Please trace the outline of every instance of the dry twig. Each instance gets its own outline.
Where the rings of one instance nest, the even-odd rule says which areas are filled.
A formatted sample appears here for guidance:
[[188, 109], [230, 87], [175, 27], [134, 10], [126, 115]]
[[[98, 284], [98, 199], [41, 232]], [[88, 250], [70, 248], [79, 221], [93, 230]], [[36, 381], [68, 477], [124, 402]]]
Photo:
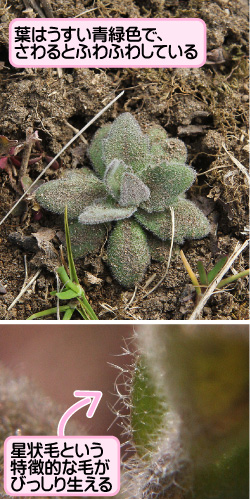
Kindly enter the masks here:
[[234, 262], [249, 244], [250, 240], [246, 240], [241, 246], [238, 242], [233, 252], [222, 269], [207, 289], [200, 301], [189, 318], [189, 320], [196, 320], [199, 316], [202, 310], [207, 302], [226, 273], [230, 268]]
[[18, 295], [14, 300], [10, 306], [9, 306], [8, 310], [9, 312], [20, 299], [32, 284], [37, 278], [39, 275], [41, 271], [40, 269], [31, 279], [27, 284], [27, 285], [23, 287]]
[[40, 0], [41, 3], [45, 13], [46, 17], [51, 18], [53, 18], [54, 17], [52, 9], [50, 0]]
[[229, 152], [226, 148], [225, 144], [222, 144], [223, 149], [224, 149], [230, 158], [242, 173], [246, 176], [248, 183], [249, 185], [250, 183], [250, 176], [248, 170], [230, 153]]

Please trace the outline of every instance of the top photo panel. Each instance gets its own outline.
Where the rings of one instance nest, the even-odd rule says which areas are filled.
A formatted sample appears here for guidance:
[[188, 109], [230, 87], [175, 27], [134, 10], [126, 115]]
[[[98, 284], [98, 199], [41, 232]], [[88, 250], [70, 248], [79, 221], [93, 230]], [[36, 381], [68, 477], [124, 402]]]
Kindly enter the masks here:
[[248, 2], [244, 0], [204, 2], [193, 0], [154, 1], [128, 0], [111, 2], [74, 0], [17, 0], [0, 6], [0, 111], [0, 320], [98, 320], [102, 321], [179, 320], [249, 320], [248, 282], [249, 278], [249, 176], [248, 103], [249, 99], [248, 56]]

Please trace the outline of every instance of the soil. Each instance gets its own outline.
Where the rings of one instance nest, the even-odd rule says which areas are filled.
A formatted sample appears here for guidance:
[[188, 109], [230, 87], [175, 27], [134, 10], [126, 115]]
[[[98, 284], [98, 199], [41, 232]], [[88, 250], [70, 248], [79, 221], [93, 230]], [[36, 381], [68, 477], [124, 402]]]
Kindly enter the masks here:
[[[70, 125], [79, 129], [119, 93], [124, 88], [125, 94], [94, 124], [84, 134], [86, 142], [77, 141], [63, 154], [61, 167], [57, 171], [50, 169], [44, 176], [45, 180], [57, 178], [64, 169], [90, 163], [86, 155], [87, 145], [96, 129], [125, 111], [131, 112], [144, 130], [153, 123], [162, 125], [170, 136], [182, 138], [188, 149], [188, 161], [198, 173], [197, 180], [187, 195], [198, 204], [210, 219], [212, 231], [204, 240], [187, 241], [182, 248], [193, 270], [197, 274], [197, 261], [201, 260], [208, 271], [221, 256], [231, 254], [236, 244], [245, 242], [248, 219], [248, 187], [246, 177], [225, 150], [223, 144], [235, 160], [246, 166], [248, 162], [248, 72], [247, 63], [248, 41], [248, 5], [246, 0], [218, 0], [211, 2], [192, 0], [163, 1], [115, 0], [107, 5], [98, 0], [94, 2], [79, 0], [52, 0], [51, 4], [55, 17], [73, 17], [94, 6], [96, 10], [85, 15], [89, 17], [197, 17], [206, 21], [208, 61], [202, 68], [188, 69], [63, 69], [61, 73], [54, 69], [16, 69], [8, 62], [8, 25], [13, 18], [26, 16], [24, 2], [18, 0], [0, 9], [2, 28], [0, 32], [0, 61], [4, 61], [0, 74], [1, 134], [12, 140], [24, 141], [27, 127], [37, 130], [47, 155], [54, 156], [73, 135]], [[162, 262], [152, 261], [143, 282], [136, 291], [126, 290], [114, 281], [106, 263], [105, 246], [98, 253], [76, 261], [79, 279], [94, 310], [100, 320], [187, 320], [195, 306], [196, 294], [176, 248], [166, 278], [152, 293], [147, 294], [163, 276], [167, 265], [168, 251], [163, 249]], [[55, 268], [60, 264], [57, 236], [52, 241], [55, 251], [51, 259], [44, 249], [39, 249], [34, 239], [27, 247], [27, 237], [44, 227], [59, 229], [58, 222], [48, 213], [39, 221], [35, 221], [31, 201], [26, 200], [0, 227], [0, 320], [23, 320], [33, 313], [55, 306], [55, 300], [49, 293], [56, 288]], [[214, 294], [204, 308], [201, 319], [216, 320], [248, 320], [247, 277], [236, 281], [225, 291]], [[1, 220], [21, 194], [14, 189], [18, 179], [18, 168], [11, 173], [0, 169]], [[22, 296], [13, 308], [7, 310], [21, 290], [25, 279], [25, 261], [29, 279], [40, 271], [34, 283]], [[246, 250], [234, 263], [232, 272], [240, 272], [248, 268], [248, 256]], [[44, 162], [29, 167], [29, 174], [34, 180], [44, 167]], [[75, 313], [74, 320], [80, 319]]]

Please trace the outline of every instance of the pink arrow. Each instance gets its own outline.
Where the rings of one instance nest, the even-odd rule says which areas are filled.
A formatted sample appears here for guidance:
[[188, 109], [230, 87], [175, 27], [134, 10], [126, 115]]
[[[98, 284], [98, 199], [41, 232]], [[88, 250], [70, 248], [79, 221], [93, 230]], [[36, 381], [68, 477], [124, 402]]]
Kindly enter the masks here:
[[70, 417], [77, 411], [87, 405], [89, 405], [89, 407], [86, 414], [87, 418], [92, 418], [102, 397], [102, 391], [86, 391], [76, 390], [74, 392], [74, 396], [84, 398], [74, 404], [64, 413], [59, 422], [57, 430], [57, 434], [60, 438], [64, 436], [65, 427]]

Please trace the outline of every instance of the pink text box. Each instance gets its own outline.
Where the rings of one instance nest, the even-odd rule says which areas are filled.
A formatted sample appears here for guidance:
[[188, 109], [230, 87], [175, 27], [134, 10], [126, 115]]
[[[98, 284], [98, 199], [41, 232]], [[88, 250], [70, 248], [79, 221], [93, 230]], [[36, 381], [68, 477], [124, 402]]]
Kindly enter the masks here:
[[67, 436], [63, 437], [51, 436], [11, 436], [4, 441], [4, 489], [9, 496], [47, 496], [114, 496], [120, 491], [120, 444], [118, 439], [113, 436]]
[[84, 19], [68, 18], [47, 19], [28, 18], [16, 18], [9, 23], [9, 59], [11, 64], [16, 67], [86, 67], [91, 68], [132, 67], [199, 67], [206, 63], [206, 26], [203, 20], [195, 18], [178, 18], [172, 19], [154, 18], [93, 18]]

